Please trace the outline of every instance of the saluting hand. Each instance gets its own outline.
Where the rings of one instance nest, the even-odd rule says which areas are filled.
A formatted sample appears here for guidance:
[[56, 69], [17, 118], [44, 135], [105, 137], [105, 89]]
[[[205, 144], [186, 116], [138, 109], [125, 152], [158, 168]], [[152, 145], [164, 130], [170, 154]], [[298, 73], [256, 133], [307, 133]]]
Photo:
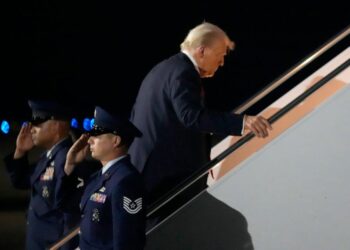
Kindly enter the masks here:
[[87, 143], [90, 136], [86, 134], [82, 134], [78, 140], [74, 143], [68, 152], [66, 158], [65, 168], [64, 169], [67, 175], [70, 175], [73, 171], [76, 164], [84, 160], [86, 157], [89, 151], [89, 144]]
[[18, 159], [24, 156], [26, 152], [27, 152], [33, 148], [34, 146], [34, 144], [32, 138], [31, 132], [32, 125], [30, 124], [24, 124], [21, 128], [19, 133], [17, 137], [16, 144], [16, 149], [14, 155], [14, 159]]
[[272, 128], [268, 120], [261, 116], [250, 116], [246, 115], [245, 118], [245, 124], [244, 128], [245, 130], [249, 130], [254, 133], [257, 137], [262, 138], [264, 138], [268, 136], [269, 134], [268, 129], [272, 130]]

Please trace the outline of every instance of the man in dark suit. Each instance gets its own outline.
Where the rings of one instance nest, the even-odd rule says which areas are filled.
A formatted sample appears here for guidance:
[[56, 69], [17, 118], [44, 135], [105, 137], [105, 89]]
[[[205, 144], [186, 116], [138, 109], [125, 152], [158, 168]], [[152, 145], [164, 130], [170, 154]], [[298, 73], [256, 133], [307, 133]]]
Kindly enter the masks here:
[[95, 123], [92, 130], [88, 134], [83, 134], [74, 144], [67, 154], [67, 158], [65, 169], [66, 176], [63, 177], [63, 190], [69, 195], [70, 186], [75, 186], [74, 180], [70, 180], [70, 176], [76, 165], [84, 159], [90, 149], [93, 158], [100, 161], [103, 165], [102, 170], [98, 172], [90, 178], [83, 195], [80, 204], [82, 216], [80, 231], [80, 241], [79, 246], [81, 250], [90, 249], [138, 250], [144, 249], [145, 239], [145, 224], [144, 191], [142, 177], [131, 163], [127, 151], [129, 146], [135, 137], [140, 137], [141, 133], [134, 125], [125, 118], [110, 113], [100, 107], [96, 107], [95, 112]]
[[[241, 135], [245, 129], [250, 129], [257, 137], [266, 137], [271, 126], [265, 118], [258, 116], [239, 115], [231, 113], [220, 112], [207, 109], [203, 104], [203, 92], [200, 78], [213, 77], [219, 66], [224, 66], [224, 58], [228, 50], [232, 50], [234, 45], [225, 32], [215, 25], [208, 23], [204, 23], [191, 30], [181, 45], [181, 52], [161, 62], [154, 67], [143, 80], [132, 111], [131, 120], [143, 132], [143, 138], [136, 138], [129, 151], [132, 162], [143, 175], [150, 203], [154, 202], [182, 181], [209, 160], [210, 147], [207, 136], [211, 133], [226, 135]], [[206, 178], [202, 178], [189, 192], [187, 199], [206, 187]]]
[[[15, 152], [5, 158], [5, 163], [12, 183], [15, 188], [32, 190], [27, 219], [26, 249], [35, 250], [40, 250], [45, 249], [56, 241], [72, 228], [79, 221], [80, 217], [79, 213], [70, 212], [64, 213], [57, 207], [57, 203], [60, 198], [58, 194], [60, 187], [60, 180], [64, 173], [64, 167], [67, 153], [72, 143], [70, 136], [70, 130], [69, 111], [57, 102], [29, 101], [29, 105], [32, 110], [32, 121], [22, 127], [17, 138]], [[31, 165], [28, 161], [28, 152], [36, 146], [43, 148], [46, 150], [41, 156], [37, 164]], [[63, 249], [75, 249], [77, 246], [77, 241], [73, 241]]]

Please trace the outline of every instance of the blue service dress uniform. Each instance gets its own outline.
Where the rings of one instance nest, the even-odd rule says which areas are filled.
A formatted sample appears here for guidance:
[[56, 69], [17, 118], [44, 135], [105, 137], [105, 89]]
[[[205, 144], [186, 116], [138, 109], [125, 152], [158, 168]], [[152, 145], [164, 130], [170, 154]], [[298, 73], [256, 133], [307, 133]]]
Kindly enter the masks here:
[[[131, 165], [129, 156], [126, 156], [112, 165], [103, 175], [100, 171], [92, 176], [87, 185], [81, 200], [81, 212], [80, 241], [79, 246], [81, 250], [95, 250], [99, 249], [110, 250], [139, 250], [144, 249], [145, 239], [145, 224], [144, 189], [142, 178], [135, 168]], [[70, 191], [70, 186], [75, 185], [74, 181], [67, 175], [64, 179], [66, 192]]]
[[[80, 217], [78, 213], [63, 213], [57, 206], [57, 201], [60, 200], [59, 193], [62, 177], [64, 174], [64, 167], [67, 153], [72, 143], [71, 138], [66, 138], [55, 146], [50, 153], [44, 152], [36, 165], [30, 165], [27, 158], [13, 159], [13, 154], [7, 156], [4, 160], [12, 183], [15, 188], [23, 189], [27, 189], [31, 188], [31, 197], [27, 217], [26, 249], [33, 250], [41, 250], [45, 249], [62, 237], [65, 232], [70, 230], [72, 225]], [[63, 249], [73, 249], [77, 246], [73, 241]]]

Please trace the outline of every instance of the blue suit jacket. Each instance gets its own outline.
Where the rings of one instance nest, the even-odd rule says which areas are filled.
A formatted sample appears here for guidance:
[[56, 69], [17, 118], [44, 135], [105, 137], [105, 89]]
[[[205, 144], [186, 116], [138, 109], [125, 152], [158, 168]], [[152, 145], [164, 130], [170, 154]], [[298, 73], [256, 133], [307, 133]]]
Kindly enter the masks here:
[[[36, 165], [29, 165], [27, 157], [15, 160], [13, 158], [13, 154], [6, 157], [5, 162], [13, 186], [20, 189], [27, 189], [31, 188], [31, 196], [27, 221], [27, 232], [26, 249], [44, 249], [58, 240], [63, 234], [66, 229], [67, 232], [80, 217], [78, 213], [64, 213], [58, 208], [57, 204], [60, 199], [59, 195], [60, 185], [60, 180], [64, 174], [64, 167], [67, 153], [72, 143], [71, 139], [65, 139], [54, 147], [48, 158], [46, 153], [42, 154]], [[73, 244], [66, 247], [65, 249], [73, 249], [77, 246]]]
[[142, 132], [144, 136], [135, 139], [129, 150], [132, 162], [143, 175], [146, 188], [152, 198], [163, 194], [184, 179], [209, 160], [210, 146], [208, 142], [208, 134], [213, 133], [225, 135], [241, 135], [243, 117], [232, 113], [212, 111], [204, 107], [201, 95], [201, 79], [193, 64], [185, 54], [178, 53], [155, 66], [143, 80], [132, 111], [131, 120]]
[[83, 194], [81, 202], [82, 217], [80, 231], [80, 249], [92, 249], [139, 250], [143, 249], [145, 242], [145, 222], [144, 191], [142, 178], [135, 168], [131, 165], [129, 157], [125, 157], [117, 162], [108, 169], [106, 173], [100, 175], [100, 171], [92, 177]]

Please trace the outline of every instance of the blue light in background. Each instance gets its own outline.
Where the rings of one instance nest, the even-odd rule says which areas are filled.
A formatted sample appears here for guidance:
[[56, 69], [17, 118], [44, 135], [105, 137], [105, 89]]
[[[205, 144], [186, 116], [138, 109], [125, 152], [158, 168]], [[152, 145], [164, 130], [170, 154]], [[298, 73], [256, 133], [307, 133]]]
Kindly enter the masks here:
[[83, 126], [84, 130], [89, 131], [91, 130], [91, 120], [89, 118], [85, 118], [83, 121]]
[[71, 127], [74, 128], [78, 128], [78, 122], [76, 118], [72, 118], [71, 123]]
[[93, 117], [90, 122], [90, 129], [92, 129], [94, 125], [95, 121], [95, 120]]
[[1, 130], [4, 134], [8, 134], [9, 133], [10, 127], [9, 123], [5, 120], [4, 119], [1, 123]]

